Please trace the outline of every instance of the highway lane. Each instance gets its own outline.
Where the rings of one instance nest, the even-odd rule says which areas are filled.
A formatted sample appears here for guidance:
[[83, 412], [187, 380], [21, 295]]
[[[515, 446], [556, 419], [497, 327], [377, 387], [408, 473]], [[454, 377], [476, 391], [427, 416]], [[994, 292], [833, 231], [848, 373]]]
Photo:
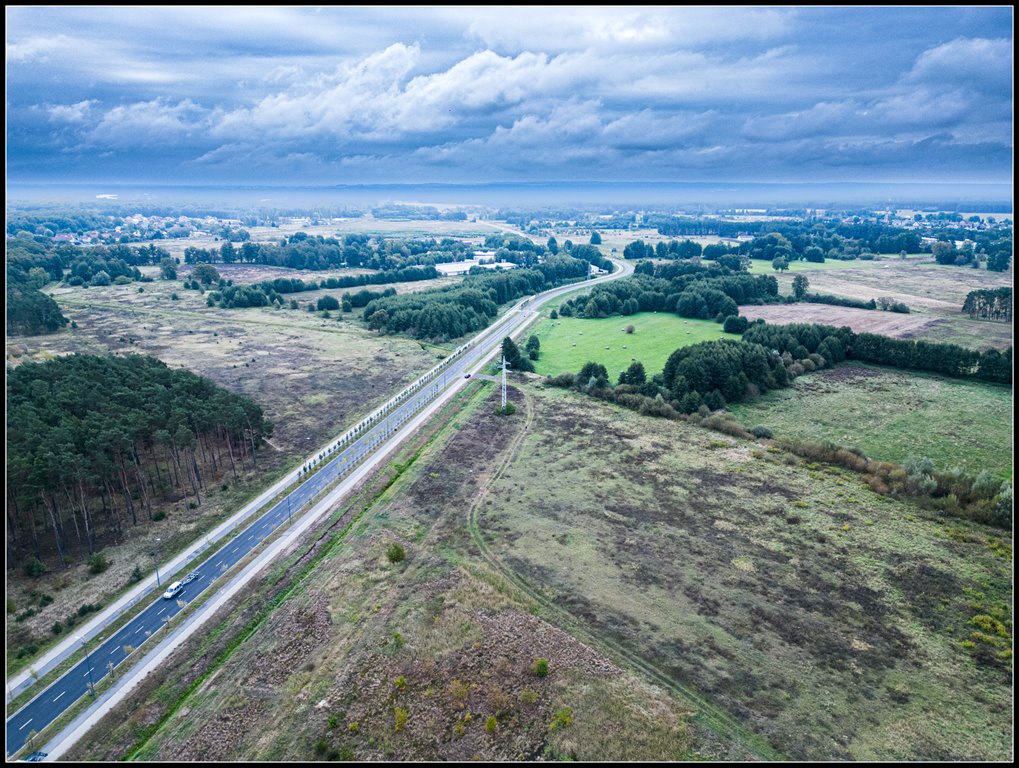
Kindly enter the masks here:
[[449, 387], [493, 353], [506, 335], [511, 335], [533, 317], [537, 307], [566, 293], [632, 273], [630, 266], [624, 264], [621, 270], [601, 278], [559, 287], [519, 302], [494, 323], [432, 370], [318, 454], [306, 466], [318, 469], [289, 494], [271, 507], [192, 571], [193, 578], [174, 599], [158, 598], [143, 609], [112, 636], [105, 639], [101, 636], [87, 645], [87, 656], [32, 699], [7, 720], [7, 755], [13, 754], [24, 746], [30, 734], [42, 730], [100, 681], [113, 672], [129, 653], [159, 633], [169, 621], [234, 565], [243, 559], [276, 530], [301, 512], [309, 502], [376, 452], [388, 454], [394, 446], [389, 444], [389, 436]]

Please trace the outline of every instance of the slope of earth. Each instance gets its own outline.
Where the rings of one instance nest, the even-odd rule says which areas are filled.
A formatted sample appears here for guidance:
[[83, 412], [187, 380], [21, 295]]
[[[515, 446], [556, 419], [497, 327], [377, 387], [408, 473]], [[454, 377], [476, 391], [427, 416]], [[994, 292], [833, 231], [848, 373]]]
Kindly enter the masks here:
[[[494, 416], [495, 392], [454, 407], [450, 426], [418, 454], [395, 460], [405, 474], [335, 541], [264, 622], [245, 623], [286, 579], [282, 567], [203, 640], [170, 660], [144, 702], [137, 700], [112, 713], [108, 728], [75, 756], [157, 759], [532, 759], [536, 757], [618, 759], [722, 758], [1007, 760], [1011, 757], [1011, 539], [995, 529], [925, 516], [916, 507], [871, 493], [857, 477], [682, 423], [651, 419], [567, 392], [525, 382], [511, 392], [518, 411], [510, 418]], [[394, 543], [402, 545], [406, 560], [387, 557]], [[217, 645], [230, 651], [215, 664]]]
[[[213, 760], [367, 760], [678, 759], [690, 754], [687, 708], [557, 627], [528, 612], [529, 603], [472, 553], [464, 515], [520, 432], [521, 423], [495, 416], [491, 388], [475, 387], [473, 394], [446, 410], [451, 424], [419, 455], [413, 446], [396, 459], [389, 472], [350, 506], [351, 524], [344, 518], [310, 544], [308, 553], [281, 565], [216, 625], [168, 660], [133, 699], [121, 705], [69, 756], [80, 759]], [[395, 544], [402, 546], [405, 560], [388, 554]], [[268, 604], [276, 609], [260, 618], [259, 609]], [[404, 475], [388, 489], [395, 471]]]

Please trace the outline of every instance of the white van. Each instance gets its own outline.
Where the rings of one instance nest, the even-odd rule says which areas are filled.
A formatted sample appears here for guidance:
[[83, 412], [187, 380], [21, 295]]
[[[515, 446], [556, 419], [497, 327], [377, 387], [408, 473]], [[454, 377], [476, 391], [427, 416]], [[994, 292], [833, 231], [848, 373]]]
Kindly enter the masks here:
[[184, 585], [179, 581], [172, 583], [164, 593], [163, 596], [164, 599], [171, 599], [183, 591]]

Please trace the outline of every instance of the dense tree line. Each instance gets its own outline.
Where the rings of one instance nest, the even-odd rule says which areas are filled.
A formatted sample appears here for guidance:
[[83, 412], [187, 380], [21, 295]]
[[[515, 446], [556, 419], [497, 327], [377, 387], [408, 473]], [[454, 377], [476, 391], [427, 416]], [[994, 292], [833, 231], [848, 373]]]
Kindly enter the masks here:
[[[937, 240], [930, 245], [929, 249], [937, 263], [945, 265], [968, 266], [979, 266], [979, 260], [985, 260], [988, 271], [1006, 271], [1011, 261], [1013, 250], [1013, 242], [1010, 231], [1004, 233], [1000, 230], [973, 232], [969, 230], [941, 231]], [[956, 246], [957, 239], [962, 241], [961, 247]]]
[[588, 261], [559, 256], [526, 270], [494, 271], [485, 270], [478, 274], [469, 274], [460, 285], [373, 300], [364, 308], [363, 317], [372, 329], [384, 333], [406, 333], [417, 338], [447, 340], [483, 329], [496, 316], [499, 305], [528, 294], [535, 293], [569, 280], [588, 276]]
[[1010, 347], [1004, 354], [992, 349], [981, 352], [956, 345], [904, 339], [894, 339], [874, 334], [861, 333], [855, 335], [850, 348], [853, 359], [900, 368], [928, 371], [955, 377], [972, 377], [1000, 383], [1012, 383], [1012, 351]]
[[43, 293], [32, 283], [8, 272], [6, 291], [6, 307], [7, 335], [38, 335], [56, 332], [68, 324], [68, 319], [64, 317], [55, 301], [49, 296]]
[[815, 303], [869, 310], [876, 310], [878, 306], [875, 299], [866, 300], [854, 299], [849, 297], [839, 296], [829, 294], [805, 293], [799, 300], [808, 303]]
[[49, 238], [20, 236], [7, 243], [7, 263], [8, 275], [12, 272], [27, 274], [34, 268], [43, 269], [52, 281], [66, 280], [71, 285], [89, 285], [96, 274], [103, 273], [102, 282], [107, 278], [114, 280], [119, 277], [135, 280], [144, 279], [137, 267], [141, 265], [158, 264], [169, 255], [166, 251], [152, 246], [132, 247], [124, 245], [81, 247], [65, 243], [55, 245]]
[[703, 250], [701, 245], [687, 239], [682, 241], [673, 240], [668, 242], [661, 241], [653, 247], [642, 240], [633, 241], [624, 247], [623, 255], [626, 260], [638, 260], [655, 258], [662, 260], [687, 259], [702, 257]]
[[121, 533], [124, 527], [155, 518], [154, 501], [193, 497], [192, 505], [201, 504], [206, 487], [228, 473], [236, 474], [238, 463], [256, 463], [258, 445], [272, 431], [259, 406], [185, 370], [172, 370], [157, 359], [142, 356], [102, 357], [76, 354], [41, 363], [23, 363], [8, 374], [7, 527], [9, 559], [35, 558], [60, 562], [68, 558], [84, 558]]
[[[753, 257], [770, 261], [779, 255], [785, 256], [791, 261], [801, 259], [816, 261], [826, 258], [854, 258], [862, 252], [885, 253], [920, 252], [921, 240], [916, 231], [878, 223], [849, 223], [833, 220], [774, 221], [764, 222], [736, 222], [717, 219], [678, 217], [662, 219], [656, 217], [649, 220], [661, 234], [672, 237], [714, 235], [733, 238], [739, 235], [754, 235], [753, 240], [740, 244], [740, 251]], [[816, 248], [819, 252], [808, 252], [809, 248]], [[776, 247], [789, 250], [775, 252]]]
[[395, 289], [390, 288], [380, 292], [363, 289], [355, 293], [344, 293], [342, 296], [342, 302], [344, 311], [348, 311], [351, 309], [359, 309], [365, 307], [372, 301], [396, 295]]
[[805, 353], [817, 352], [827, 357], [820, 344], [836, 338], [844, 351], [844, 358], [904, 369], [928, 371], [953, 377], [974, 378], [1000, 383], [1011, 383], [1012, 348], [1003, 352], [993, 349], [979, 351], [965, 348], [958, 345], [905, 339], [896, 339], [869, 333], [854, 333], [850, 328], [811, 324], [768, 325], [763, 323], [752, 323], [742, 337], [744, 340], [760, 344], [780, 352], [790, 352], [795, 358], [803, 358]]
[[962, 307], [962, 311], [969, 314], [971, 318], [978, 318], [1011, 322], [1013, 313], [1012, 294], [1012, 288], [1007, 286], [994, 289], [979, 290], [973, 291], [968, 294]]
[[737, 305], [778, 301], [778, 283], [772, 275], [756, 276], [719, 267], [703, 267], [693, 263], [676, 262], [661, 264], [644, 261], [638, 264], [634, 275], [595, 287], [590, 294], [566, 301], [558, 308], [562, 316], [603, 317], [615, 314], [628, 315], [643, 311], [663, 311], [676, 313], [684, 317], [708, 319], [738, 314]]
[[283, 267], [302, 270], [321, 270], [340, 267], [367, 268], [386, 271], [397, 270], [412, 266], [428, 266], [443, 262], [460, 261], [472, 257], [472, 246], [462, 241], [450, 238], [436, 239], [381, 239], [358, 234], [349, 234], [339, 238], [307, 235], [303, 232], [297, 232], [278, 243], [261, 243], [245, 242], [238, 247], [228, 242], [217, 248], [207, 249], [192, 247], [186, 249], [184, 255], [185, 263], [248, 263]]
[[[299, 278], [282, 277], [247, 285], [234, 285], [232, 281], [223, 280], [213, 266], [204, 263], [195, 265], [192, 271], [192, 278], [201, 270], [211, 270], [215, 273], [208, 280], [202, 279], [204, 283], [218, 282], [217, 289], [207, 299], [208, 305], [226, 308], [241, 308], [284, 304], [283, 294], [329, 289], [333, 289], [433, 279], [440, 276], [434, 267], [411, 267], [368, 274], [331, 277], [318, 281], [305, 281]], [[362, 291], [352, 295], [364, 298], [364, 303], [353, 304], [354, 307], [363, 307], [371, 299], [395, 294], [395, 289], [382, 292]]]
[[612, 271], [611, 261], [602, 255], [601, 251], [593, 244], [575, 244], [568, 240], [560, 247], [555, 237], [550, 237], [546, 245], [537, 244], [527, 238], [511, 234], [500, 233], [486, 237], [485, 248], [494, 249], [497, 261], [507, 261], [526, 268], [533, 268], [553, 257], [559, 256], [582, 260], [607, 271]]
[[312, 280], [305, 282], [298, 278], [279, 278], [255, 284], [270, 288], [280, 293], [288, 293], [326, 289], [339, 289], [407, 282], [414, 282], [438, 278], [442, 275], [432, 266], [408, 267], [363, 274], [324, 278], [318, 281]]

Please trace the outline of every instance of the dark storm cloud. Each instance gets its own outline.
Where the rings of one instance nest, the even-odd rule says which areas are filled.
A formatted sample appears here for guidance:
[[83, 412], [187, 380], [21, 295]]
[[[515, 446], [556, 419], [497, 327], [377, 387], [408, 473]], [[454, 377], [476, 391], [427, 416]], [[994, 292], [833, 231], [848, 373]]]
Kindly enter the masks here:
[[588, 9], [312, 8], [24, 8], [7, 9], [8, 173], [10, 178], [196, 179], [277, 183], [569, 179], [892, 180], [1011, 180], [1012, 17], [1010, 8], [592, 8]]

